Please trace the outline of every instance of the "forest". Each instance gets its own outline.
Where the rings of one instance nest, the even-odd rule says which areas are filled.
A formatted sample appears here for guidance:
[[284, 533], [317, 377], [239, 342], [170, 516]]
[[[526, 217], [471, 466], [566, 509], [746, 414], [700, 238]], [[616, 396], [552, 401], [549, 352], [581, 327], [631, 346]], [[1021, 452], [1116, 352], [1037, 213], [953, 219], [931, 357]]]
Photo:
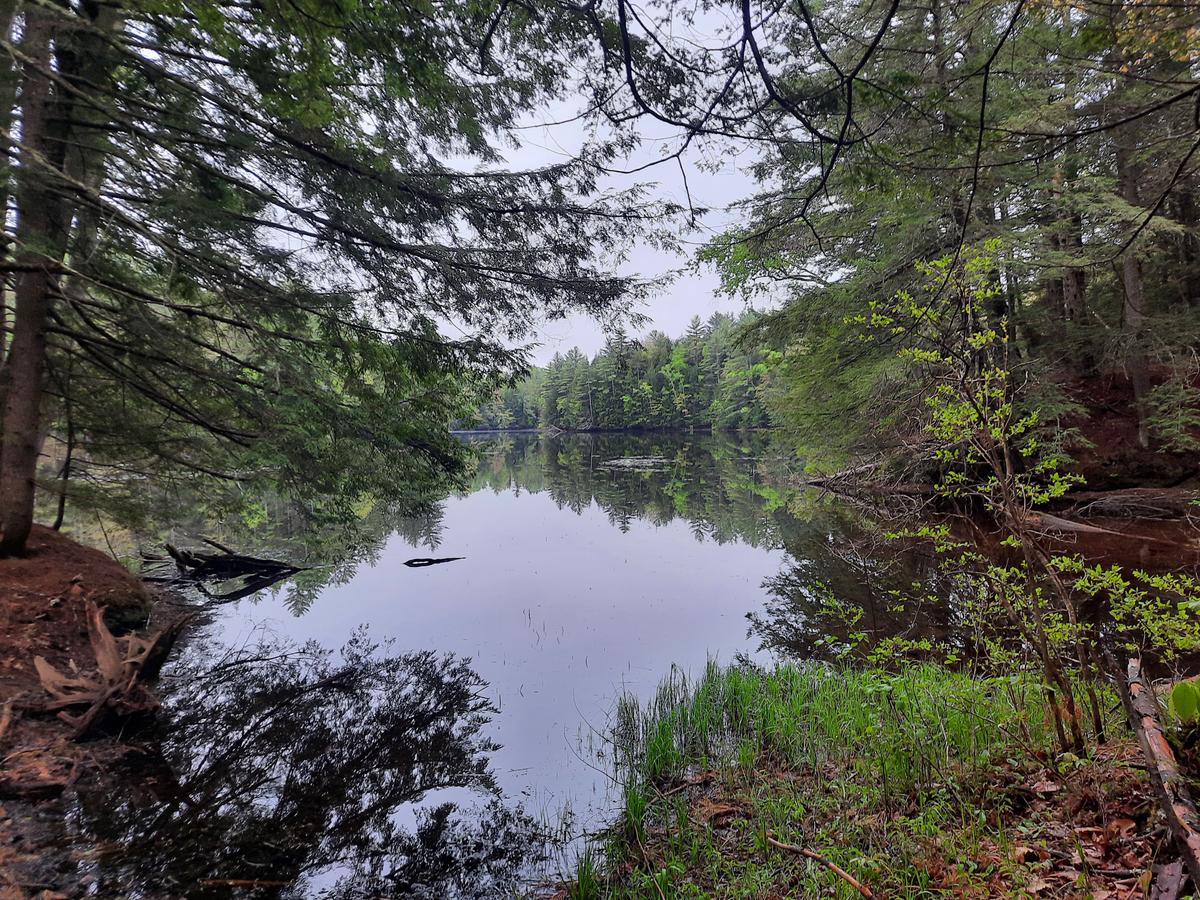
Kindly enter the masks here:
[[555, 356], [546, 366], [535, 368], [517, 384], [497, 389], [472, 417], [451, 424], [470, 430], [495, 430], [553, 428], [575, 431], [632, 430], [661, 428], [735, 430], [770, 426], [766, 400], [772, 389], [772, 367], [779, 357], [777, 352], [747, 347], [737, 338], [758, 316], [751, 312], [736, 318], [717, 312], [705, 322], [694, 316], [686, 333], [675, 340], [656, 330], [640, 341], [629, 339], [622, 329], [609, 336], [604, 349], [591, 360], [577, 348]]
[[[323, 15], [308, 1], [256, 10], [216, 3], [5, 7], [7, 130], [17, 136], [3, 183], [12, 209], [0, 361], [2, 552], [20, 553], [38, 502], [100, 509], [129, 500], [130, 477], [202, 490], [225, 513], [282, 492], [322, 517], [346, 519], [367, 496], [402, 504], [463, 478], [465, 459], [445, 425], [560, 429], [781, 426], [813, 465], [843, 466], [855, 456], [937, 462], [920, 435], [930, 393], [954, 368], [930, 364], [933, 352], [967, 367], [975, 334], [996, 331], [1019, 409], [1037, 412], [1043, 440], [1069, 454], [1118, 440], [1132, 449], [1108, 468], [1126, 470], [1126, 482], [1179, 480], [1197, 446], [1198, 242], [1195, 9], [1149, 3], [934, 3], [930, 8], [841, 2], [757, 20], [750, 5], [715, 5], [707, 14], [715, 42], [674, 42], [661, 30], [671, 14], [551, 3], [542, 10], [451, 8], [435, 17], [374, 4]], [[758, 191], [737, 201], [738, 224], [708, 238], [696, 255], [731, 297], [772, 296], [762, 315], [695, 323], [686, 335], [628, 340], [626, 329], [654, 285], [613, 271], [634, 243], [677, 249], [706, 211], [654, 195], [651, 181], [609, 185], [623, 155], [649, 155], [647, 179], [698, 147], [709, 154], [751, 152]], [[500, 150], [523, 116], [582, 97], [599, 97], [576, 120], [598, 126], [582, 151], [555, 165], [509, 171]], [[594, 359], [571, 353], [530, 374], [529, 348], [539, 322], [581, 312], [606, 323], [610, 343]], [[675, 134], [665, 145], [646, 144], [640, 130], [650, 122]]]
[[[1200, 886], [1200, 1], [1157, 0], [0, 0], [0, 527], [0, 894], [39, 896], [695, 898], [713, 896], [1018, 896], [1177, 900]], [[546, 360], [545, 343], [559, 326], [580, 346]], [[663, 323], [686, 301], [692, 324], [669, 336]]]

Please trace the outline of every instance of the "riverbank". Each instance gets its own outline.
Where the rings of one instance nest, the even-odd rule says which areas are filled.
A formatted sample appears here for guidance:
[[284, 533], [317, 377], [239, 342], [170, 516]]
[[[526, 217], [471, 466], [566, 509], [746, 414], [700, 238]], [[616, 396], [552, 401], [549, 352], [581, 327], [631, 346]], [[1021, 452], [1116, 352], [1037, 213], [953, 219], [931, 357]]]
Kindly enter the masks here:
[[79, 544], [58, 532], [35, 526], [25, 558], [0, 560], [0, 898], [33, 897], [48, 884], [63, 884], [63, 871], [76, 868], [66, 860], [58, 806], [76, 783], [89, 775], [109, 771], [136, 750], [124, 736], [95, 729], [85, 742], [78, 740], [78, 727], [57, 714], [34, 661], [39, 657], [59, 673], [86, 679], [97, 677], [98, 658], [89, 617], [93, 604], [104, 611], [104, 619], [114, 632], [137, 634], [147, 625], [154, 599], [142, 581], [105, 553]]
[[897, 675], [800, 665], [767, 670], [711, 667], [695, 684], [674, 675], [648, 706], [622, 702], [614, 733], [617, 776], [625, 785], [623, 819], [580, 860], [576, 880], [560, 894], [571, 898], [855, 896], [896, 897], [992, 897], [1001, 896], [1128, 898], [1147, 896], [1155, 863], [1173, 860], [1136, 745], [1116, 712], [1109, 731], [1114, 737], [1089, 759], [1055, 753], [1042, 697], [1034, 682], [1016, 678], [980, 678], [929, 667], [910, 668]]

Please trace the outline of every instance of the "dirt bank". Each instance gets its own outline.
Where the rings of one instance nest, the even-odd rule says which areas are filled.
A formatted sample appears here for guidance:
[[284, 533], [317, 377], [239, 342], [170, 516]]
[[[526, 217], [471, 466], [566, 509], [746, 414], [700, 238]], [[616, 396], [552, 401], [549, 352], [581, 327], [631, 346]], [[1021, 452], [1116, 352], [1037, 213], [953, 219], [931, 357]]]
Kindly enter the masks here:
[[154, 598], [140, 580], [108, 556], [48, 529], [35, 527], [26, 558], [0, 560], [0, 900], [64, 896], [44, 890], [48, 855], [48, 822], [37, 806], [58, 797], [85, 773], [113, 765], [128, 749], [114, 738], [101, 736], [84, 742], [74, 740], [74, 728], [44, 708], [48, 697], [33, 663], [39, 656], [61, 671], [87, 674], [97, 667], [87, 622], [89, 600], [104, 608], [106, 620], [116, 633], [147, 622]]

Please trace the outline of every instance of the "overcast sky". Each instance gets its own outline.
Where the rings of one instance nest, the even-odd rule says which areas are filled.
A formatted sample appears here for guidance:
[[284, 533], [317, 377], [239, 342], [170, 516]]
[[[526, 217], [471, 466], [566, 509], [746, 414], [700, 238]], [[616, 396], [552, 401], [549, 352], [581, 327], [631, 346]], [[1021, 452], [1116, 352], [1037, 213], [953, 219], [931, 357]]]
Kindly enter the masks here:
[[[715, 312], [739, 313], [746, 308], [743, 301], [721, 296], [716, 275], [708, 266], [695, 273], [690, 271], [691, 255], [709, 236], [720, 232], [737, 217], [726, 207], [753, 192], [754, 184], [748, 173], [751, 156], [717, 158], [698, 144], [691, 147], [683, 162], [694, 207], [710, 208], [697, 230], [686, 236], [683, 251], [676, 255], [643, 245], [634, 248], [623, 272], [651, 279], [686, 269], [647, 301], [641, 311], [650, 318], [650, 324], [636, 333], [641, 335], [655, 327], [673, 338], [683, 333], [694, 314], [705, 319]], [[522, 147], [507, 154], [508, 162], [513, 169], [530, 168], [562, 160], [576, 153], [585, 139], [584, 126], [577, 122], [548, 126], [540, 124], [569, 118], [564, 109], [547, 109], [542, 116], [524, 125], [517, 135]], [[600, 326], [587, 316], [574, 316], [562, 321], [544, 323], [536, 337], [535, 364], [544, 364], [556, 354], [577, 346], [590, 356], [602, 347], [606, 339]], [[631, 176], [613, 175], [613, 188], [653, 182], [653, 194], [686, 206], [687, 195], [679, 165], [672, 161]], [[630, 168], [661, 157], [664, 146], [673, 150], [678, 144], [662, 125], [644, 124], [642, 134], [643, 144], [625, 167]]]

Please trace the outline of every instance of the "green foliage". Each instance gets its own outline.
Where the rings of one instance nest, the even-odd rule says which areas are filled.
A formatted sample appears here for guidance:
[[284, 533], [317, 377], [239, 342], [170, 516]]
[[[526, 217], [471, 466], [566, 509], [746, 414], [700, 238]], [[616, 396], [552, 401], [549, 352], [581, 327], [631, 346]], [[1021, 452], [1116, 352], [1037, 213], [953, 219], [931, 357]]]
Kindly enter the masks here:
[[[975, 677], [934, 667], [911, 667], [898, 674], [800, 664], [761, 669], [745, 664], [727, 667], [711, 663], [695, 681], [674, 670], [647, 705], [626, 696], [619, 704], [613, 738], [616, 779], [636, 787], [634, 817], [645, 829], [635, 841], [627, 830], [605, 848], [603, 888], [606, 897], [760, 897], [786, 883], [800, 896], [851, 896], [852, 890], [826, 869], [777, 850], [768, 837], [813, 849], [887, 896], [930, 896], [929, 853], [935, 843], [945, 850], [955, 892], [977, 882], [981, 893], [997, 888], [996, 848], [1008, 840], [996, 825], [1005, 803], [993, 803], [996, 770], [1024, 765], [1041, 771], [1050, 739], [1044, 696], [1036, 679]], [[667, 772], [650, 759], [648, 741], [670, 733], [679, 761]], [[723, 809], [720, 826], [702, 817], [706, 808]], [[994, 864], [973, 871], [971, 861], [991, 856]], [[685, 787], [701, 777], [703, 786]]]
[[782, 354], [748, 347], [741, 339], [758, 317], [750, 312], [737, 319], [718, 313], [705, 322], [694, 316], [685, 336], [674, 341], [656, 330], [639, 342], [628, 339], [622, 330], [613, 333], [602, 352], [590, 360], [575, 347], [565, 355], [558, 353], [546, 367], [534, 369], [526, 379], [490, 396], [474, 416], [456, 423], [460, 426], [491, 429], [553, 427], [569, 430], [609, 430], [702, 427], [728, 431], [769, 426], [767, 407], [774, 389], [774, 373]]
[[603, 895], [602, 890], [601, 878], [595, 855], [590, 847], [585, 849], [578, 859], [576, 866], [574, 883], [569, 890], [569, 897], [573, 900], [601, 900]]
[[[675, 670], [645, 707], [629, 699], [621, 701], [613, 737], [619, 773], [626, 784], [658, 784], [685, 776], [691, 766], [738, 765], [743, 769], [762, 757], [814, 768], [833, 761], [853, 767], [869, 778], [883, 767], [896, 790], [936, 790], [939, 774], [969, 767], [980, 771], [1009, 744], [1011, 734], [1027, 734], [1035, 746], [1050, 738], [1044, 723], [1044, 699], [1036, 680], [1019, 677], [976, 678], [930, 666], [910, 666], [895, 674], [877, 670], [834, 670], [819, 665], [779, 667], [768, 671], [711, 664], [695, 682]], [[936, 733], [942, 738], [935, 746], [923, 738]]]
[[[826, 80], [831, 64], [856, 73], [852, 103], [805, 104], [805, 125], [835, 135], [846, 121], [850, 137], [833, 152], [825, 141], [797, 139], [787, 115], [764, 126], [763, 155], [753, 170], [761, 191], [741, 208], [746, 215], [701, 252], [729, 295], [785, 294], [785, 303], [756, 324], [757, 339], [783, 353], [773, 414], [817, 467], [828, 468], [865, 453], [879, 455], [917, 481], [929, 475], [910, 464], [913, 424], [932, 388], [891, 352], [913, 339], [912, 328], [949, 337], [993, 333], [1008, 346], [1002, 363], [1011, 384], [1039, 394], [1040, 428], [1061, 452], [1076, 444], [1075, 434], [1048, 435], [1070, 412], [1100, 419], [1127, 412], [1140, 417], [1162, 449], [1195, 452], [1198, 430], [1194, 351], [1200, 338], [1200, 185], [1192, 161], [1195, 132], [1186, 100], [1199, 23], [1195, 9], [1162, 11], [1135, 2], [1086, 7], [1064, 3], [899, 5], [878, 51], [862, 55], [881, 11], [859, 3], [831, 2], [805, 8], [810, 18], [785, 10], [764, 29], [764, 53], [778, 64], [777, 81], [806, 96], [842, 97]], [[987, 246], [979, 291], [966, 305], [953, 282], [974, 265], [970, 249]], [[1136, 395], [1114, 403], [1092, 387], [1114, 382]], [[911, 298], [911, 308], [899, 310], [880, 298]], [[877, 333], [863, 343], [864, 325]]]
[[1186, 726], [1196, 724], [1200, 719], [1200, 689], [1194, 681], [1179, 681], [1173, 688], [1169, 697], [1169, 710], [1179, 723]]
[[1190, 368], [1177, 373], [1173, 378], [1153, 388], [1149, 395], [1150, 416], [1148, 424], [1166, 451], [1184, 452], [1200, 450], [1200, 388], [1195, 385], [1196, 373]]
[[1127, 571], [1117, 565], [1089, 565], [1078, 557], [1055, 556], [1051, 562], [1056, 570], [1070, 577], [1073, 589], [1089, 597], [1103, 601], [1112, 622], [1126, 649], [1132, 652], [1154, 654], [1169, 662], [1176, 662], [1181, 655], [1200, 649], [1200, 580], [1183, 572], [1150, 573], [1142, 570]]
[[[22, 177], [61, 201], [72, 230], [65, 248], [45, 263], [65, 275], [53, 305], [44, 429], [72, 446], [76, 463], [71, 498], [100, 505], [134, 504], [140, 478], [173, 483], [180, 493], [210, 491], [225, 511], [254, 513], [254, 503], [267, 493], [287, 493], [319, 517], [349, 518], [367, 496], [399, 502], [443, 490], [464, 473], [463, 450], [446, 434], [446, 423], [467, 413], [471, 392], [492, 390], [523, 370], [524, 354], [512, 350], [542, 319], [582, 311], [608, 322], [622, 318], [641, 289], [630, 279], [609, 274], [626, 243], [673, 208], [633, 193], [599, 193], [598, 178], [620, 145], [597, 140], [568, 161], [531, 171], [509, 171], [501, 159], [512, 125], [576, 87], [571, 71], [592, 52], [594, 36], [578, 13], [559, 6], [540, 12], [462, 2], [412, 6], [371, 0], [349, 3], [150, 3], [24, 7], [19, 16], [44, 15], [65, 67], [47, 89], [66, 130], [64, 164], [20, 162]], [[35, 233], [27, 243], [51, 254], [50, 242]]]

